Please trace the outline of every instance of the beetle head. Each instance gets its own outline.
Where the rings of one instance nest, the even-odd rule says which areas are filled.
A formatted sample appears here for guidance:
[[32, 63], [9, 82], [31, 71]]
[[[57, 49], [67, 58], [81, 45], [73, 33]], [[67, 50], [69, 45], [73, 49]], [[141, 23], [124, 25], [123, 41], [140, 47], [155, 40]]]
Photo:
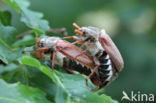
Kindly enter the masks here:
[[79, 30], [84, 33], [83, 34], [82, 36], [87, 37], [97, 38], [99, 36], [100, 32], [101, 31], [97, 28], [89, 26], [90, 27], [81, 27]]
[[90, 27], [81, 27], [81, 28], [75, 23], [73, 23], [73, 26], [76, 28], [75, 33], [77, 33], [79, 35], [83, 37], [89, 38], [92, 39], [90, 38], [94, 39], [97, 39], [98, 38], [100, 34], [100, 30], [97, 28], [89, 26]]
[[56, 37], [45, 37], [47, 38], [42, 38], [42, 39], [38, 41], [37, 45], [39, 46], [37, 47], [40, 47], [43, 48], [41, 47], [46, 48], [52, 48], [50, 49], [55, 48], [56, 44], [58, 40], [62, 40], [60, 38]]

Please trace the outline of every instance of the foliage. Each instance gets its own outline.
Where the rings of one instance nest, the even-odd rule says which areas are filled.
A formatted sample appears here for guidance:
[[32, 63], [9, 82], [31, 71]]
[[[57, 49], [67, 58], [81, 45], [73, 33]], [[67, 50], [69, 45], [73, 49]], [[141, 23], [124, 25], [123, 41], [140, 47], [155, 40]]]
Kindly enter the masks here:
[[[102, 95], [89, 91], [85, 84], [85, 77], [81, 75], [70, 75], [61, 70], [58, 69], [51, 72], [49, 67], [44, 65], [44, 63], [34, 58], [28, 53], [22, 54], [22, 52], [26, 47], [31, 46], [29, 49], [35, 45], [35, 37], [28, 33], [21, 39], [17, 38], [19, 36], [16, 30], [20, 29], [11, 25], [11, 13], [8, 11], [0, 11], [0, 22], [1, 20], [0, 27], [0, 79], [0, 102], [3, 103], [49, 103], [53, 102], [60, 103], [98, 103], [115, 103], [110, 97], [103, 94]], [[20, 16], [20, 21], [24, 23], [28, 27], [35, 32], [36, 36], [38, 36], [42, 33], [46, 33], [49, 28], [48, 21], [42, 18], [44, 14], [37, 12], [28, 9], [30, 3], [26, 0], [2, 0], [17, 12]]]
[[37, 36], [38, 33], [43, 33], [49, 29], [48, 23], [49, 22], [43, 19], [41, 19], [43, 16], [43, 14], [38, 12], [34, 12], [34, 11], [28, 9], [28, 8], [30, 4], [27, 0], [2, 0], [5, 2], [9, 5], [19, 13], [20, 13], [21, 17], [21, 21], [25, 23], [26, 25], [32, 29], [33, 29]]
[[86, 102], [93, 103], [113, 103], [113, 102], [110, 97], [104, 95], [100, 96], [98, 96], [98, 94], [90, 92], [86, 86], [84, 80], [85, 78], [80, 75], [78, 75], [74, 76], [58, 72], [57, 71], [51, 72], [49, 68], [45, 66], [41, 65], [39, 61], [33, 58], [31, 58], [27, 56], [23, 56], [22, 61], [22, 63], [27, 65], [32, 66], [37, 68], [45, 74], [56, 84], [57, 84], [57, 91], [55, 99], [56, 99], [56, 102], [63, 102], [67, 103], [72, 101], [77, 102], [88, 103]]
[[[30, 31], [34, 30], [36, 35], [40, 35], [40, 28], [42, 32], [46, 31], [48, 26], [45, 23], [37, 21], [43, 20], [43, 21], [47, 20], [49, 25], [53, 28], [60, 28], [64, 27], [68, 29], [69, 35], [73, 35], [73, 28], [71, 24], [75, 22], [81, 26], [94, 26], [106, 29], [107, 33], [111, 36], [113, 40], [119, 49], [124, 59], [125, 64], [123, 70], [119, 74], [118, 78], [111, 83], [111, 84], [101, 91], [103, 93], [117, 100], [122, 103], [129, 103], [129, 101], [121, 101], [122, 91], [125, 91], [129, 96], [131, 91], [145, 93], [151, 93], [156, 94], [156, 87], [155, 89], [156, 82], [155, 78], [156, 68], [155, 70], [156, 65], [155, 60], [156, 62], [156, 50], [155, 46], [156, 42], [156, 5], [156, 0], [90, 0], [28, 0], [2, 0], [6, 3], [0, 2], [0, 22], [1, 26], [0, 33], [0, 78], [4, 80], [10, 84], [13, 83], [19, 82], [25, 85], [40, 89], [41, 90], [46, 93], [46, 98], [52, 102], [59, 100], [56, 95], [65, 95], [63, 100], [67, 100], [67, 95], [68, 93], [61, 89], [57, 89], [57, 84], [48, 76], [35, 67], [29, 66], [22, 64], [22, 57], [24, 56], [33, 57], [29, 53], [21, 54], [21, 51], [24, 49], [32, 50], [32, 48], [35, 44], [34, 33], [26, 32], [22, 38], [21, 33], [31, 30]], [[33, 15], [23, 15], [23, 11], [20, 9], [28, 9], [24, 12], [29, 13], [26, 11], [32, 11], [31, 13], [36, 11], [40, 11], [44, 13], [44, 17], [40, 17], [34, 20], [34, 15], [38, 15], [38, 13]], [[59, 78], [62, 81], [60, 74], [67, 75], [63, 70], [63, 68], [56, 66], [54, 72]], [[28, 18], [33, 22], [42, 23], [47, 26], [40, 27], [39, 25], [34, 25], [30, 23], [28, 19], [23, 19], [28, 21], [22, 21], [21, 18]], [[73, 84], [70, 79], [80, 75], [69, 75], [69, 84]], [[41, 66], [45, 66], [43, 61], [40, 61]], [[53, 33], [49, 33], [47, 34], [53, 36]], [[19, 6], [23, 4], [23, 7]], [[56, 34], [58, 36], [62, 36], [60, 35]], [[81, 76], [80, 78], [85, 78]], [[28, 3], [31, 2], [31, 5]], [[5, 5], [8, 4], [9, 6]]]
[[33, 103], [51, 103], [46, 99], [45, 94], [45, 93], [40, 90], [35, 88], [29, 87], [20, 83], [16, 83], [10, 84], [7, 83], [1, 79], [0, 80], [0, 92], [1, 90], [0, 99], [1, 103], [24, 103], [28, 102]]

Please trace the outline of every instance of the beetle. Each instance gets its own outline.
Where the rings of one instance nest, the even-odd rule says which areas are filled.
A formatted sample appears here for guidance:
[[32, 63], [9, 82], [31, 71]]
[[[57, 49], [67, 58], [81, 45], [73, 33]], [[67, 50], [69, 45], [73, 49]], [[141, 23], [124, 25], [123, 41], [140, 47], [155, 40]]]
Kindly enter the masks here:
[[79, 35], [78, 36], [64, 37], [64, 39], [68, 39], [71, 38], [77, 41], [81, 41], [82, 44], [80, 48], [82, 48], [85, 46], [87, 46], [87, 48], [82, 52], [78, 55], [76, 56], [78, 57], [82, 54], [90, 50], [91, 56], [93, 56], [94, 62], [99, 62], [99, 67], [97, 71], [94, 72], [97, 72], [100, 78], [100, 80], [102, 83], [103, 84], [99, 84], [100, 88], [104, 87], [105, 86], [117, 76], [118, 72], [120, 72], [123, 67], [124, 64], [123, 59], [118, 49], [112, 40], [109, 36], [105, 31], [104, 29], [101, 30], [95, 27], [90, 27], [92, 26], [86, 27], [82, 27], [80, 28], [77, 24], [73, 23], [73, 26], [76, 28], [75, 33]]
[[73, 43], [68, 42], [58, 37], [45, 37], [47, 38], [37, 39], [37, 49], [36, 47], [37, 53], [36, 52], [38, 58], [39, 58], [43, 57], [43, 53], [51, 52], [52, 66], [51, 64], [52, 71], [55, 63], [65, 68], [66, 71], [71, 74], [74, 74], [72, 70], [78, 71], [79, 72], [88, 76], [86, 79], [86, 83], [88, 87], [88, 79], [91, 79], [92, 83], [97, 86], [99, 86], [100, 83], [98, 75], [94, 74], [93, 75], [94, 71], [98, 68], [98, 65], [94, 63], [94, 61], [92, 57], [86, 53], [83, 53], [81, 56], [77, 57], [76, 56], [80, 54], [82, 51], [83, 50], [73, 44], [81, 43], [81, 41], [77, 41]]

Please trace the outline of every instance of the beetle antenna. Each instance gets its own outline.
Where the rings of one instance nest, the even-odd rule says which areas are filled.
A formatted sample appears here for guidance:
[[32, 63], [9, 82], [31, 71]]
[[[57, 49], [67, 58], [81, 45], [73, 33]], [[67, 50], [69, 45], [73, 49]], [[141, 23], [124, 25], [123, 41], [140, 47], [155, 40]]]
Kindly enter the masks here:
[[76, 29], [74, 32], [79, 35], [83, 35], [83, 32], [79, 30]]
[[80, 29], [80, 27], [75, 23], [73, 23], [73, 25], [76, 29]]

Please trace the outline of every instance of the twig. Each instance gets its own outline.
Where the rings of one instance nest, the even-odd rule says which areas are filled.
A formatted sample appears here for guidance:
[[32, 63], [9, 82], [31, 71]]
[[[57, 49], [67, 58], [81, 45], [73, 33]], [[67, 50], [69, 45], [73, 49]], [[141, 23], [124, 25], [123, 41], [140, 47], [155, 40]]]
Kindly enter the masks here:
[[19, 39], [26, 35], [34, 33], [34, 31], [33, 30], [29, 30], [27, 31], [22, 33], [16, 36], [16, 39]]
[[49, 29], [48, 31], [49, 33], [62, 34], [66, 36], [67, 36], [68, 33], [67, 32], [66, 28], [63, 28], [59, 29]]
[[[51, 28], [46, 32], [49, 33], [62, 34], [66, 36], [67, 35], [68, 35], [66, 28], [64, 28], [56, 29], [58, 28], [54, 29]], [[22, 33], [16, 36], [16, 39], [19, 39], [25, 36], [26, 35], [28, 35], [34, 33], [34, 31], [33, 30], [29, 30], [27, 31]]]

